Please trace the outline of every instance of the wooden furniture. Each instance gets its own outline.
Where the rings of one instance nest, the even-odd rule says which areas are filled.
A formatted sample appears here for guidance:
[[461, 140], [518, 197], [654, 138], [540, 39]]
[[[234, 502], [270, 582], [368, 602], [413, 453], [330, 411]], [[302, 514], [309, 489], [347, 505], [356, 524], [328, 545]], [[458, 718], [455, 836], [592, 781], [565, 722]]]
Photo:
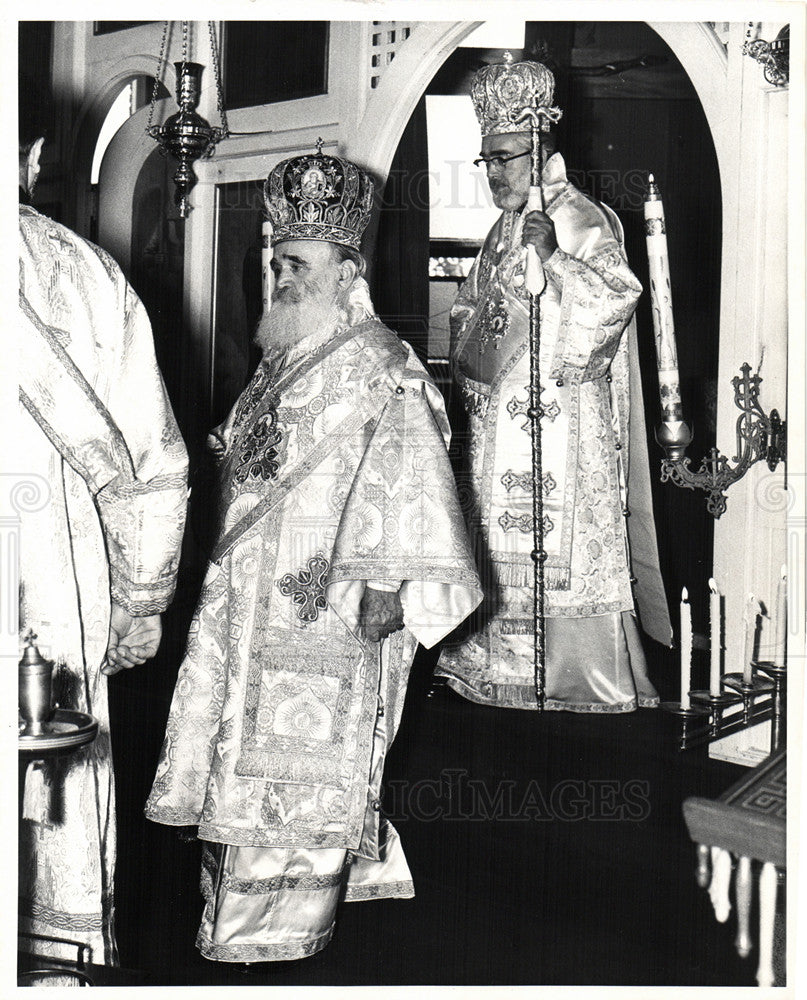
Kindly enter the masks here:
[[[750, 927], [753, 862], [759, 863], [759, 959], [757, 982], [764, 987], [774, 986], [773, 947], [778, 880], [777, 869], [783, 873], [786, 868], [786, 749], [774, 753], [730, 788], [718, 800], [690, 797], [683, 802], [683, 812], [691, 839], [697, 844], [697, 882], [703, 888], [708, 888], [717, 919], [722, 923], [727, 919], [731, 908], [729, 892], [732, 873], [736, 875], [735, 892], [738, 931], [735, 946], [741, 957], [747, 957], [753, 948]], [[733, 873], [732, 857], [738, 859]]]

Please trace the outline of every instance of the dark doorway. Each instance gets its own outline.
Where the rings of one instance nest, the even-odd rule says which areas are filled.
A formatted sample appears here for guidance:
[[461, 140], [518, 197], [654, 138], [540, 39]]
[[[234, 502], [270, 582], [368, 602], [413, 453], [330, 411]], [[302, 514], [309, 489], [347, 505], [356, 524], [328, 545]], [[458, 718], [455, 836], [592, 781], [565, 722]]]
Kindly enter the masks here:
[[158, 364], [166, 384], [175, 414], [186, 439], [188, 431], [182, 388], [184, 370], [182, 346], [183, 282], [184, 254], [184, 221], [173, 204], [173, 186], [171, 178], [175, 168], [171, 161], [155, 146], [141, 168], [134, 190], [131, 247], [131, 282], [146, 308], [151, 323]]

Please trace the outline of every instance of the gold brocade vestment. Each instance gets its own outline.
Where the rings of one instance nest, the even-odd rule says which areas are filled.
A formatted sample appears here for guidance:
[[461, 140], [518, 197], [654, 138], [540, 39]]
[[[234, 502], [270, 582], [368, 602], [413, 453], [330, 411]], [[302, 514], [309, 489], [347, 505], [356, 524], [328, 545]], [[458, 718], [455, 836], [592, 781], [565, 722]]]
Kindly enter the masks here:
[[[400, 719], [409, 668], [418, 641], [430, 647], [463, 620], [482, 598], [446, 450], [449, 432], [440, 395], [409, 347], [374, 319], [340, 333], [311, 353], [302, 351], [278, 373], [263, 361], [221, 431], [224, 518], [177, 681], [162, 754], [146, 811], [151, 820], [174, 825], [199, 825], [199, 838], [224, 844], [276, 848], [343, 848], [368, 860], [379, 858], [379, 797], [384, 758]], [[359, 606], [367, 581], [399, 581], [406, 628], [378, 645], [361, 640], [357, 632]]]
[[[646, 675], [643, 656], [633, 620], [630, 559], [650, 600], [642, 611], [645, 630], [669, 643], [669, 622], [657, 564], [641, 411], [642, 406], [631, 319], [641, 288], [626, 263], [618, 220], [567, 183], [563, 159], [556, 153], [546, 164], [543, 177], [546, 209], [556, 228], [558, 248], [544, 265], [548, 283], [540, 298], [540, 347], [544, 534], [546, 589], [547, 667], [545, 708], [581, 711], [624, 711], [658, 702]], [[532, 470], [529, 401], [529, 297], [524, 287], [525, 252], [521, 241], [522, 217], [506, 211], [492, 228], [452, 309], [452, 363], [468, 416], [466, 466], [471, 505], [469, 524], [487, 597], [471, 624], [445, 643], [437, 669], [455, 689], [474, 702], [535, 709], [533, 670]], [[624, 516], [629, 504], [641, 546], [630, 553]]]

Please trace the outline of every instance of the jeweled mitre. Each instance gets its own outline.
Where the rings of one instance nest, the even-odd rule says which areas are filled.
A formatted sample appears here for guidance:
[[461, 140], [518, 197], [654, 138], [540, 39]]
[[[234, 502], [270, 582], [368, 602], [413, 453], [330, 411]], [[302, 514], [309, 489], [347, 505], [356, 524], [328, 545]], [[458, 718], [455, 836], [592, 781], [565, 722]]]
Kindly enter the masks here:
[[343, 158], [324, 154], [319, 150], [315, 153], [296, 156], [276, 164], [264, 184], [264, 195], [267, 212], [273, 227], [272, 246], [286, 240], [300, 239], [328, 241], [359, 251], [362, 235], [370, 220], [373, 203], [374, 184], [372, 178], [357, 165]]
[[560, 109], [552, 106], [555, 82], [552, 72], [543, 64], [532, 61], [514, 62], [507, 52], [503, 63], [484, 66], [475, 74], [470, 92], [483, 137], [505, 133], [530, 131], [530, 120], [522, 115], [525, 109], [533, 109], [542, 130], [547, 131], [552, 123], [558, 121], [562, 114]]

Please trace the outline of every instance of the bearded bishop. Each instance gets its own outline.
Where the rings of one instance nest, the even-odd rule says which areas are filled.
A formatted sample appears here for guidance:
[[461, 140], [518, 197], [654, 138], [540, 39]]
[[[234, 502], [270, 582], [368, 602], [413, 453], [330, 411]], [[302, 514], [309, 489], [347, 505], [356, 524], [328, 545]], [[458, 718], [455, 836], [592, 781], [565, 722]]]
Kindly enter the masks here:
[[210, 439], [221, 465], [221, 525], [178, 679], [147, 815], [158, 823], [195, 826], [205, 845], [202, 881], [206, 904], [196, 946], [211, 960], [247, 962], [302, 958], [321, 949], [332, 936], [337, 901], [412, 896], [412, 881], [398, 836], [379, 813], [384, 758], [400, 721], [409, 670], [418, 642], [432, 647], [478, 605], [482, 595], [447, 456], [449, 431], [441, 395], [409, 346], [379, 321], [371, 304], [358, 247], [371, 213], [373, 185], [368, 175], [350, 161], [319, 153], [287, 159], [272, 170], [264, 190], [272, 226], [274, 288], [270, 310], [257, 331], [264, 358], [227, 419]]
[[[507, 61], [478, 70], [470, 92], [482, 131], [481, 156], [494, 202], [503, 212], [489, 233], [450, 313], [453, 373], [468, 415], [467, 471], [471, 495], [469, 524], [486, 587], [485, 601], [478, 617], [443, 646], [437, 673], [469, 701], [502, 707], [590, 712], [625, 712], [659, 703], [649, 678], [635, 613], [637, 602], [645, 632], [669, 645], [671, 629], [658, 563], [633, 315], [642, 288], [627, 265], [621, 224], [614, 213], [577, 190], [569, 181], [551, 126], [561, 115], [553, 105], [554, 77], [543, 63]], [[538, 325], [536, 348], [541, 376], [540, 392], [541, 472], [532, 463], [530, 297], [525, 280], [526, 248], [531, 245], [543, 263], [546, 284], [537, 301]], [[523, 117], [536, 112], [549, 129], [542, 137], [541, 210], [531, 203], [531, 132]], [[544, 561], [543, 623], [535, 618], [533, 557]], [[542, 623], [545, 628], [545, 675], [539, 703], [534, 634]], [[541, 548], [534, 550], [533, 490], [542, 494]]]

